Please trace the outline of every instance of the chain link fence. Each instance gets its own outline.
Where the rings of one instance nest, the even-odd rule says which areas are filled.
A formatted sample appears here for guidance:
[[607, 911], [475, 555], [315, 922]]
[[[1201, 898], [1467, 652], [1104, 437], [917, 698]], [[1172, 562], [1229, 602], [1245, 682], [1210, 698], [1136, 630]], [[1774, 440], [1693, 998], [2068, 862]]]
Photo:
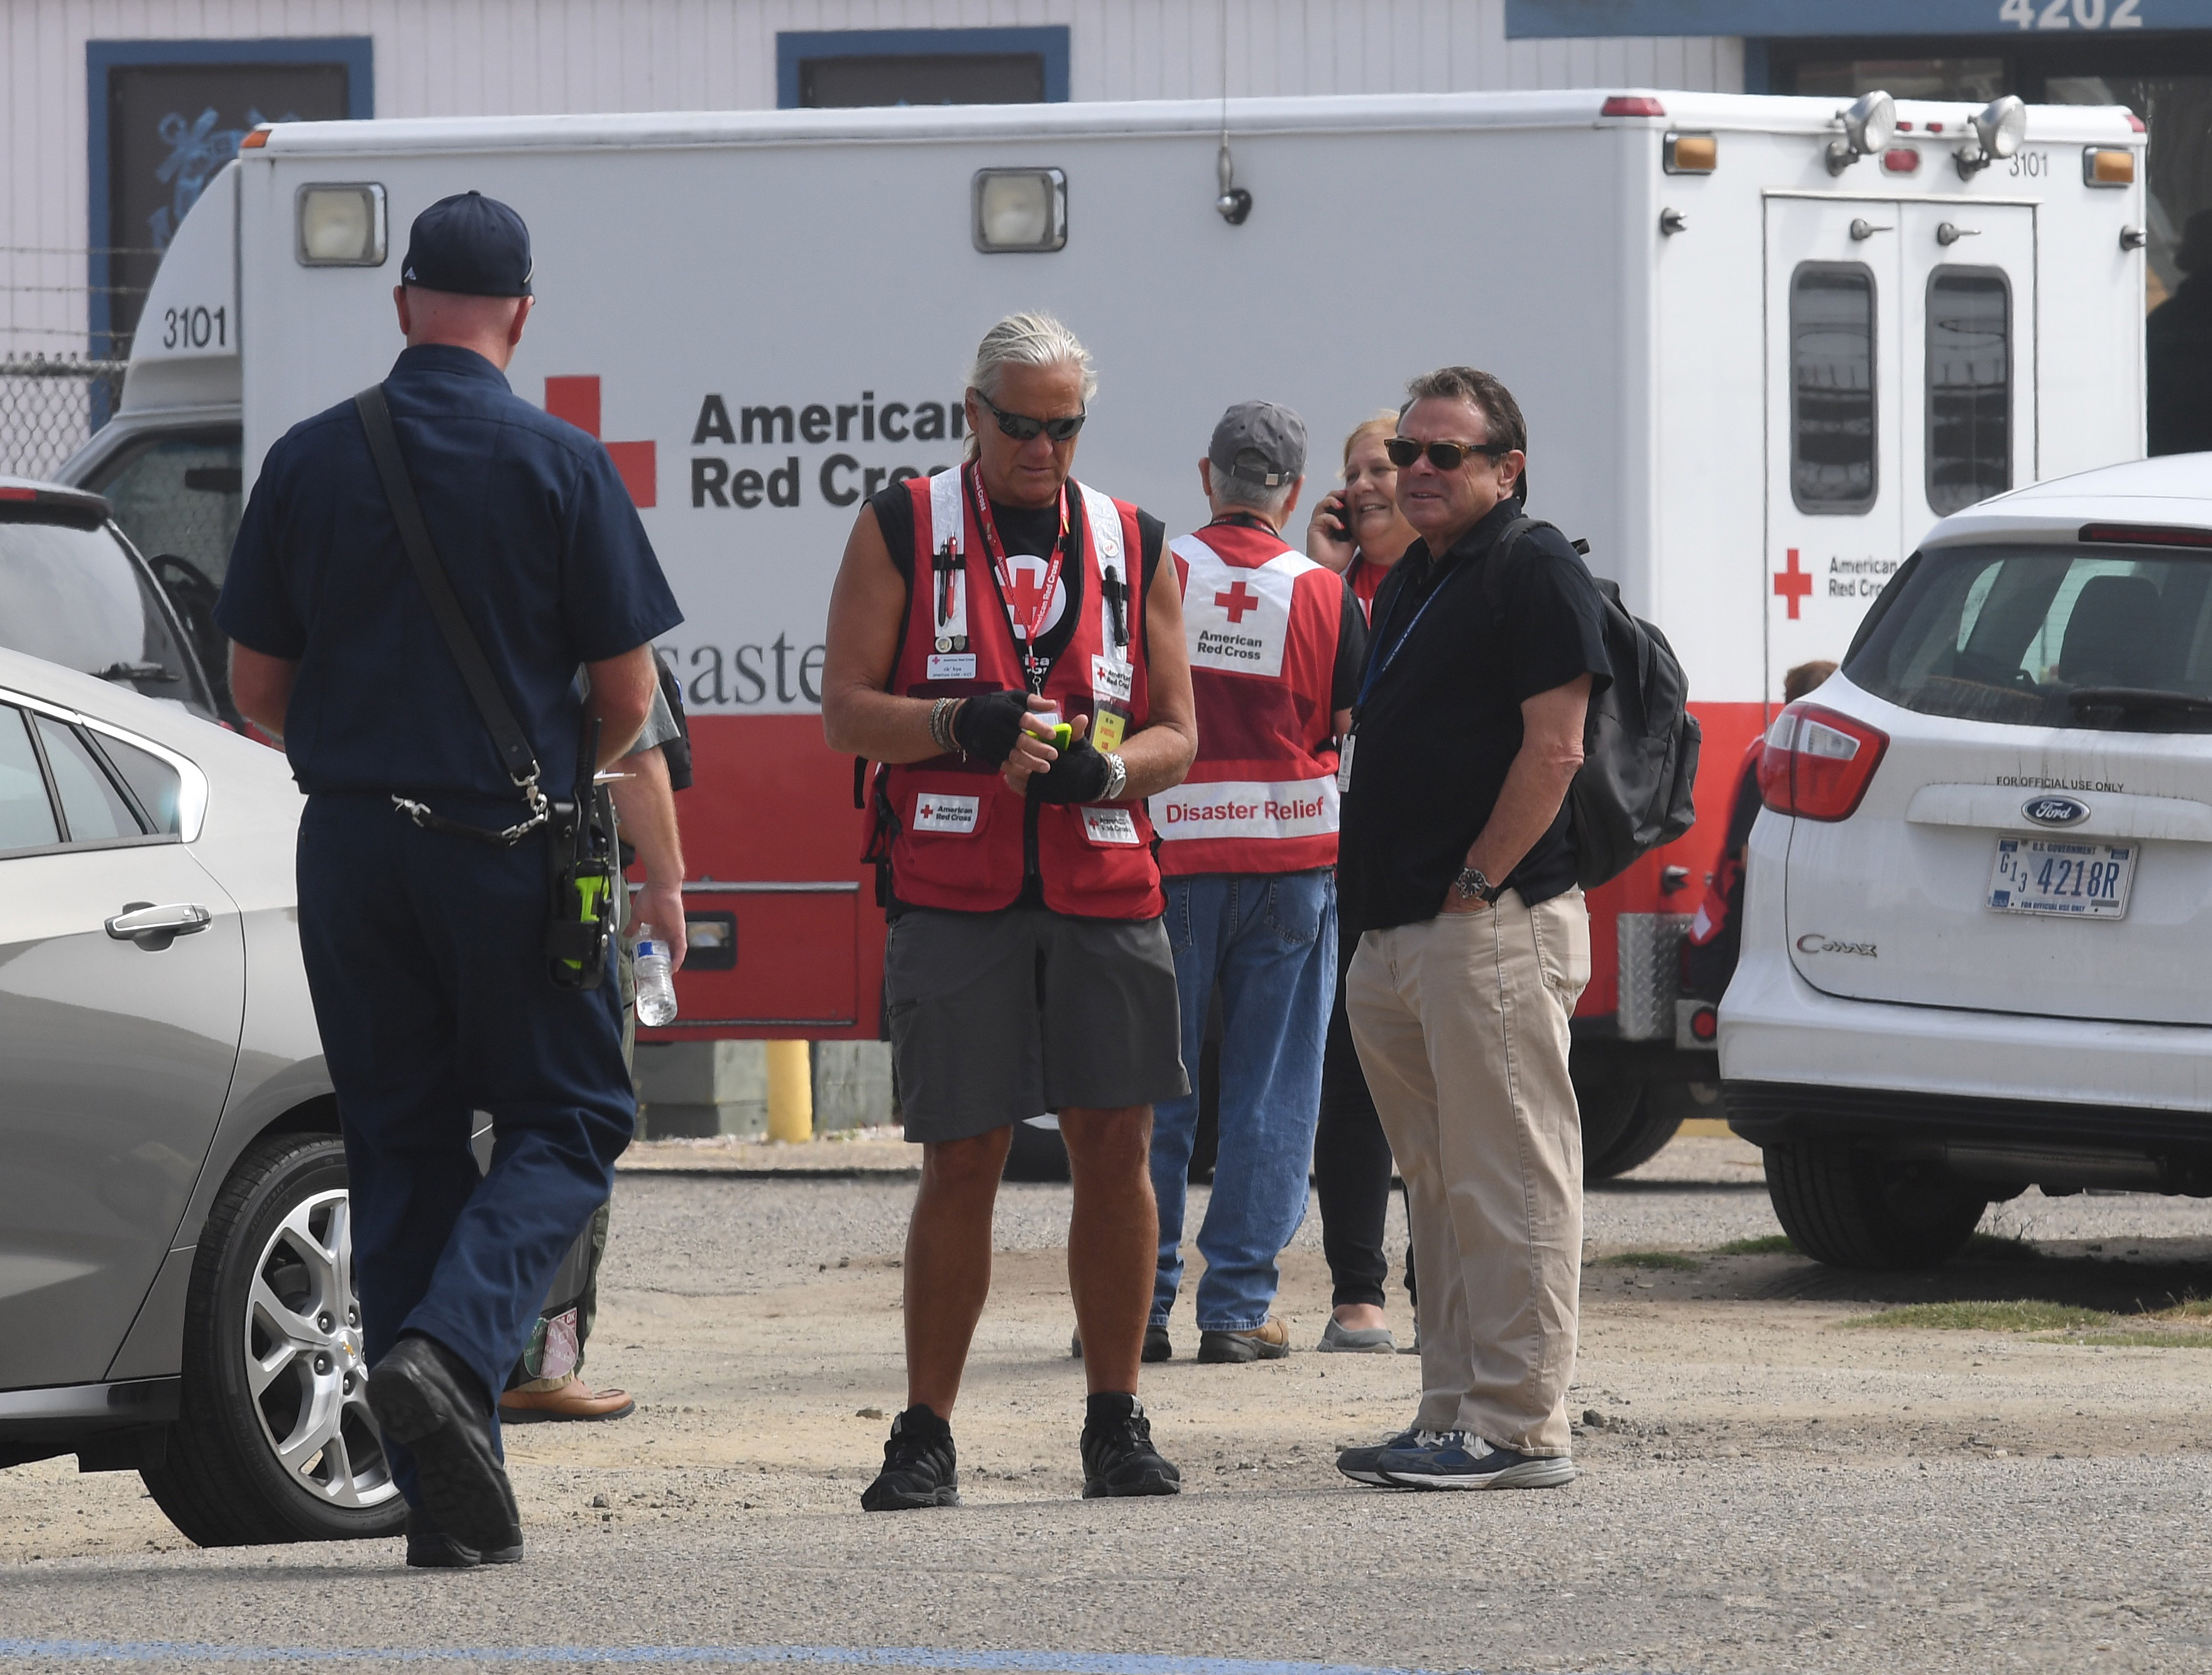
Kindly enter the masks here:
[[151, 255], [151, 251], [0, 246], [0, 474], [48, 478], [115, 411], [119, 403], [130, 336], [125, 330], [106, 333], [100, 356], [86, 353], [83, 346], [93, 342], [94, 299], [104, 299], [106, 316], [118, 324], [134, 320], [146, 288], [93, 284], [94, 257], [105, 256], [112, 268], [118, 258]]
[[49, 478], [115, 410], [120, 399], [125, 361], [41, 356], [0, 360], [0, 474]]

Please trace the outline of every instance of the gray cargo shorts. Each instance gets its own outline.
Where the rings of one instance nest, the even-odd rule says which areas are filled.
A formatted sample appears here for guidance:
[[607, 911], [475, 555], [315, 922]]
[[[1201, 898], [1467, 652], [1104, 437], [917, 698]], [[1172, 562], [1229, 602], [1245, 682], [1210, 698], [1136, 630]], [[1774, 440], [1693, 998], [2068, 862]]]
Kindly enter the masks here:
[[1152, 1104], [1190, 1091], [1180, 1056], [1180, 1026], [1173, 959], [1162, 921], [1084, 919], [1038, 908], [1018, 907], [983, 914], [907, 908], [890, 925], [885, 957], [884, 1005], [907, 1140], [931, 1143], [972, 1137], [1063, 1107], [1115, 1108]]

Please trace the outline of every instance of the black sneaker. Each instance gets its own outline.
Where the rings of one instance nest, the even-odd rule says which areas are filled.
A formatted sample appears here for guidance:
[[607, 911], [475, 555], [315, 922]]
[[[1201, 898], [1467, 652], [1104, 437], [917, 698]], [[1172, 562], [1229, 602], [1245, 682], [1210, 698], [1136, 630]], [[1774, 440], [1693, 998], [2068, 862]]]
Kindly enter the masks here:
[[1379, 1458], [1386, 1453], [1419, 1447], [1422, 1434], [1413, 1428], [1409, 1428], [1378, 1445], [1351, 1447], [1342, 1450], [1337, 1457], [1336, 1467], [1343, 1475], [1362, 1483], [1388, 1487], [1397, 1486], [1380, 1471]]
[[1178, 1494], [1181, 1473], [1152, 1446], [1148, 1419], [1140, 1404], [1128, 1395], [1095, 1395], [1090, 1398], [1079, 1447], [1085, 1470], [1083, 1495], [1085, 1499]]
[[468, 1568], [518, 1562], [523, 1558], [523, 1544], [519, 1541], [507, 1547], [481, 1550], [467, 1546], [439, 1528], [422, 1509], [410, 1508], [406, 1520], [406, 1565], [410, 1568]]
[[475, 1374], [453, 1352], [427, 1337], [411, 1335], [402, 1337], [377, 1364], [368, 1378], [368, 1402], [382, 1431], [407, 1447], [413, 1455], [424, 1508], [439, 1529], [477, 1555], [520, 1546], [522, 1539], [513, 1491], [493, 1446], [490, 1400]]
[[860, 1497], [864, 1510], [874, 1511], [958, 1506], [957, 1453], [949, 1424], [924, 1404], [908, 1408], [895, 1418], [884, 1450], [884, 1467]]
[[[1163, 1362], [1172, 1359], [1173, 1349], [1167, 1326], [1164, 1324], [1150, 1323], [1146, 1327], [1140, 1357], [1144, 1363]], [[1071, 1337], [1070, 1357], [1080, 1361], [1084, 1355], [1079, 1330]]]

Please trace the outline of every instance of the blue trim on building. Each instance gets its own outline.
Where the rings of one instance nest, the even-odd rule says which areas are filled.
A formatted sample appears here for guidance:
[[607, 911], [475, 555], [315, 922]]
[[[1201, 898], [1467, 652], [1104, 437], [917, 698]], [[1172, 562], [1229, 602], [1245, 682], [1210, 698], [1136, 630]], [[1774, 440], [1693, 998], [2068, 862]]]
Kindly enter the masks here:
[[348, 117], [359, 119], [374, 116], [374, 40], [368, 36], [207, 40], [89, 40], [87, 44], [88, 158], [88, 350], [96, 357], [105, 358], [110, 350], [109, 177], [110, 148], [107, 73], [111, 69], [127, 66], [204, 64], [227, 65], [282, 63], [342, 64], [347, 68]]
[[1773, 91], [1771, 58], [1768, 41], [1764, 39], [1747, 39], [1743, 42], [1742, 91], [1748, 94], [1766, 94]]
[[1835, 38], [1918, 35], [2091, 38], [2133, 36], [2140, 31], [2212, 29], [2212, 0], [1506, 0], [1506, 36], [1510, 39], [1648, 36], [1738, 36], [1778, 38]]
[[776, 38], [778, 108], [799, 107], [800, 65], [803, 60], [836, 57], [1036, 53], [1043, 58], [1046, 102], [1066, 102], [1069, 98], [1070, 30], [1066, 25], [1040, 27], [779, 32]]

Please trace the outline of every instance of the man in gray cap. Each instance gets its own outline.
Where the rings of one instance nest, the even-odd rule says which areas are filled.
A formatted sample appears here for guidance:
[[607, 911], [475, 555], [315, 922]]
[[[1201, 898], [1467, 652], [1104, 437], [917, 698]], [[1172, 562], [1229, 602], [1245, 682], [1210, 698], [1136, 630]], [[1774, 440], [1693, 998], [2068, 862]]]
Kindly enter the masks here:
[[[1306, 428], [1293, 411], [1255, 400], [1231, 407], [1216, 427], [1199, 473], [1214, 516], [1204, 528], [1172, 542], [1198, 718], [1198, 758], [1181, 785], [1150, 797], [1176, 971], [1183, 1062], [1198, 1064], [1212, 995], [1218, 989], [1224, 1026], [1219, 1059], [1218, 1153], [1209, 1209], [1195, 1241], [1207, 1264], [1196, 1294], [1200, 1362], [1241, 1362], [1287, 1355], [1289, 1330], [1271, 1311], [1279, 1281], [1277, 1258], [1304, 1216], [1326, 1032], [1336, 973], [1337, 740], [1346, 728], [1365, 652], [1364, 616], [1340, 576], [1293, 550], [1279, 534], [1298, 499], [1306, 456]], [[1195, 1093], [1158, 1104], [1150, 1158], [1161, 1230], [1158, 1261], [1144, 1358], [1170, 1358], [1168, 1322], [1181, 1278], [1184, 1205], [1199, 1102]]]
[[[392, 1477], [408, 1504], [408, 1563], [448, 1569], [520, 1559], [522, 1538], [494, 1410], [563, 1255], [608, 1194], [613, 1162], [635, 1129], [618, 999], [595, 907], [606, 881], [578, 837], [594, 772], [632, 751], [658, 684], [651, 643], [682, 620], [620, 475], [600, 443], [514, 394], [504, 375], [532, 311], [529, 234], [512, 208], [471, 192], [434, 203], [416, 220], [394, 303], [406, 345], [383, 383], [293, 427], [266, 454], [234, 545], [216, 619], [232, 640], [232, 691], [245, 716], [282, 739], [306, 799], [296, 857], [301, 947], [345, 1141], [367, 1396]], [[468, 1145], [475, 1110], [492, 1116], [493, 1159], [481, 1175]]]

